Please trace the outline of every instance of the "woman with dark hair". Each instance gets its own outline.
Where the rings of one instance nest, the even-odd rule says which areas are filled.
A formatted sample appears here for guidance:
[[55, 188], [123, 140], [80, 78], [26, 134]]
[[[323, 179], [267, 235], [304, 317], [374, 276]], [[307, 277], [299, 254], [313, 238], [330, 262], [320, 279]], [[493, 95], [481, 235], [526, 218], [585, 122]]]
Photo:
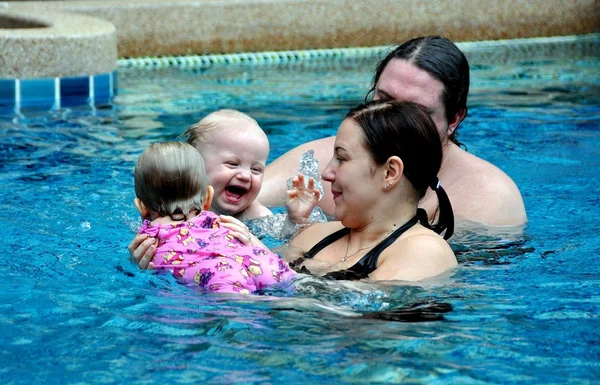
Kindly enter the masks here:
[[[301, 231], [290, 243], [304, 252], [301, 257], [286, 255], [287, 260], [295, 259], [290, 265], [300, 270], [335, 279], [355, 279], [416, 281], [437, 275], [457, 265], [456, 258], [446, 241], [437, 234], [443, 233], [446, 239], [452, 235], [454, 222], [451, 204], [437, 178], [442, 162], [442, 145], [434, 123], [429, 114], [423, 107], [415, 103], [392, 101], [375, 101], [352, 109], [339, 127], [335, 141], [333, 157], [324, 170], [322, 176], [325, 182], [330, 182], [334, 205], [333, 214], [336, 221], [314, 224]], [[429, 188], [439, 197], [438, 223], [430, 225], [425, 211], [416, 206]], [[294, 185], [296, 189], [302, 190], [304, 186]]]
[[[335, 221], [313, 224], [303, 229], [282, 252], [292, 268], [327, 278], [351, 280], [355, 279], [416, 281], [437, 275], [457, 265], [453, 251], [445, 240], [453, 236], [454, 218], [451, 204], [437, 177], [442, 163], [442, 144], [434, 122], [426, 109], [418, 103], [378, 100], [355, 107], [346, 116], [339, 128], [335, 140], [333, 157], [322, 172], [323, 181], [329, 182], [334, 202], [333, 214]], [[436, 196], [437, 223], [430, 225], [427, 213], [418, 207], [419, 202], [430, 189]], [[140, 268], [147, 268], [152, 256], [142, 244], [130, 249], [133, 258]], [[301, 199], [314, 202], [314, 189], [309, 189], [300, 178], [293, 181], [294, 194]], [[231, 224], [240, 227], [243, 233], [245, 226], [241, 222]]]
[[[467, 99], [469, 88], [469, 64], [463, 53], [450, 40], [437, 36], [427, 36], [413, 39], [399, 46], [388, 54], [377, 66], [372, 87], [367, 96], [372, 95], [374, 100], [393, 100], [414, 102], [423, 106], [433, 119], [442, 144], [443, 157], [439, 178], [450, 196], [456, 217], [491, 226], [514, 226], [526, 223], [527, 218], [521, 194], [511, 178], [494, 165], [463, 150], [457, 140], [457, 128], [467, 114]], [[296, 173], [300, 155], [312, 148], [322, 168], [331, 154], [335, 138], [331, 137], [304, 144], [291, 150], [267, 166], [261, 192], [257, 200], [268, 206], [280, 205], [285, 192], [285, 180]], [[435, 217], [436, 198], [432, 192], [428, 192], [418, 204], [426, 210], [430, 219]], [[326, 213], [331, 214], [334, 208], [334, 200], [329, 187], [325, 185], [324, 196], [319, 205]]]

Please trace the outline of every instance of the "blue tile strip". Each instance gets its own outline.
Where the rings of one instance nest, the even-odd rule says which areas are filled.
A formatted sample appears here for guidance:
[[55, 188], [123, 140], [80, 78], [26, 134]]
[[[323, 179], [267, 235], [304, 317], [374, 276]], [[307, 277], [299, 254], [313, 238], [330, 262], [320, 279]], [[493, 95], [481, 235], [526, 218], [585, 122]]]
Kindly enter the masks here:
[[4, 110], [7, 109], [13, 110], [15, 106], [15, 81], [12, 79], [0, 79], [0, 109]]
[[74, 106], [89, 103], [90, 90], [89, 89], [89, 76], [83, 77], [66, 77], [60, 79], [61, 93], [61, 103], [63, 107]]
[[21, 79], [21, 107], [27, 107], [52, 108], [54, 104], [54, 79]]
[[86, 76], [55, 78], [33, 79], [0, 79], [0, 111], [4, 116], [11, 112], [19, 113], [22, 108], [35, 108], [42, 109], [61, 108], [82, 105], [103, 105], [110, 104], [116, 92], [117, 82], [117, 71], [108, 73]]
[[104, 104], [109, 103], [114, 93], [112, 89], [112, 80], [111, 82], [112, 73], [94, 75], [94, 92], [95, 102], [98, 104]]

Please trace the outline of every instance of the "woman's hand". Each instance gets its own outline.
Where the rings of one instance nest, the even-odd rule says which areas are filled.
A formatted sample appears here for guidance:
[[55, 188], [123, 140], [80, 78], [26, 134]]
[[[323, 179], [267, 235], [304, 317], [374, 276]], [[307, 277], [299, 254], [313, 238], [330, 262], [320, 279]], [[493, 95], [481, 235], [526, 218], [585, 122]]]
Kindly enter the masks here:
[[221, 227], [226, 228], [230, 230], [229, 234], [236, 238], [241, 242], [246, 245], [251, 245], [264, 247], [264, 245], [250, 232], [248, 227], [244, 223], [237, 219], [232, 216], [220, 215]]
[[308, 185], [305, 184], [305, 178], [303, 174], [299, 174], [294, 178], [292, 180], [292, 189], [286, 191], [286, 208], [289, 220], [293, 223], [298, 224], [306, 224], [312, 211], [319, 201], [320, 195], [319, 190], [315, 188], [315, 180], [311, 177], [308, 182]]
[[156, 253], [156, 246], [157, 242], [156, 238], [150, 237], [146, 234], [137, 234], [128, 246], [128, 250], [133, 261], [137, 264], [140, 269], [154, 269], [154, 264], [152, 261]]

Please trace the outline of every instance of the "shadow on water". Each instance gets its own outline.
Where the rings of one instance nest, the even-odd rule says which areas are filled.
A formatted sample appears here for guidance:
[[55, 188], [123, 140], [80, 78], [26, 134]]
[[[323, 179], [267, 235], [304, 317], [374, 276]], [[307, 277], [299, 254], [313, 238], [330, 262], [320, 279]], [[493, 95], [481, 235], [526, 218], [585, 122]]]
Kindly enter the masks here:
[[512, 263], [535, 251], [535, 247], [532, 246], [529, 237], [525, 232], [524, 226], [500, 228], [484, 227], [478, 224], [468, 223], [460, 223], [455, 236], [450, 241], [453, 250], [457, 258], [459, 265], [465, 266], [480, 265], [504, 265]]
[[292, 294], [276, 288], [269, 288], [258, 293], [275, 299], [274, 306], [279, 310], [293, 311], [302, 313], [315, 311], [328, 313], [346, 317], [373, 320], [404, 322], [423, 322], [444, 320], [444, 314], [452, 311], [452, 305], [441, 301], [431, 295], [431, 291], [416, 285], [404, 285], [397, 283], [381, 283], [377, 282], [332, 280], [305, 274], [299, 274], [297, 279], [293, 283], [294, 288]]
[[[452, 278], [452, 273], [445, 274], [438, 279], [418, 285], [401, 282], [370, 282], [362, 277], [352, 276], [352, 271], [341, 271], [328, 274], [322, 277], [311, 276], [310, 272], [301, 270], [298, 278], [294, 284], [294, 300], [286, 310], [301, 312], [315, 309], [349, 317], [358, 317], [365, 319], [404, 322], [444, 321], [444, 315], [453, 311], [453, 305], [447, 301], [452, 298], [461, 301], [460, 286], [460, 274]], [[525, 226], [513, 227], [483, 227], [479, 224], [460, 222], [457, 228], [457, 235], [451, 239], [451, 245], [457, 257], [459, 268], [477, 266], [496, 266], [513, 264], [525, 258], [536, 250], [525, 230]], [[261, 294], [277, 297], [285, 297], [291, 294], [270, 289]], [[272, 247], [280, 242], [267, 237], [266, 242]]]

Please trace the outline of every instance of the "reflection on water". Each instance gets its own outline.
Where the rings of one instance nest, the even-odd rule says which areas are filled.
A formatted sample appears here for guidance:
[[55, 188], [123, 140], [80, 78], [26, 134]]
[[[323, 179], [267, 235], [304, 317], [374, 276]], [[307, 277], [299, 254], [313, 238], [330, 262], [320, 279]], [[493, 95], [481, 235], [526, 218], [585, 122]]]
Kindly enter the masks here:
[[456, 225], [455, 236], [450, 239], [450, 243], [457, 257], [458, 262], [462, 265], [469, 266], [474, 264], [493, 265], [498, 265], [512, 263], [518, 261], [519, 257], [525, 256], [536, 249], [531, 244], [525, 231], [525, 226], [505, 227], [486, 227], [477, 223], [473, 223], [463, 220], [458, 220]]

